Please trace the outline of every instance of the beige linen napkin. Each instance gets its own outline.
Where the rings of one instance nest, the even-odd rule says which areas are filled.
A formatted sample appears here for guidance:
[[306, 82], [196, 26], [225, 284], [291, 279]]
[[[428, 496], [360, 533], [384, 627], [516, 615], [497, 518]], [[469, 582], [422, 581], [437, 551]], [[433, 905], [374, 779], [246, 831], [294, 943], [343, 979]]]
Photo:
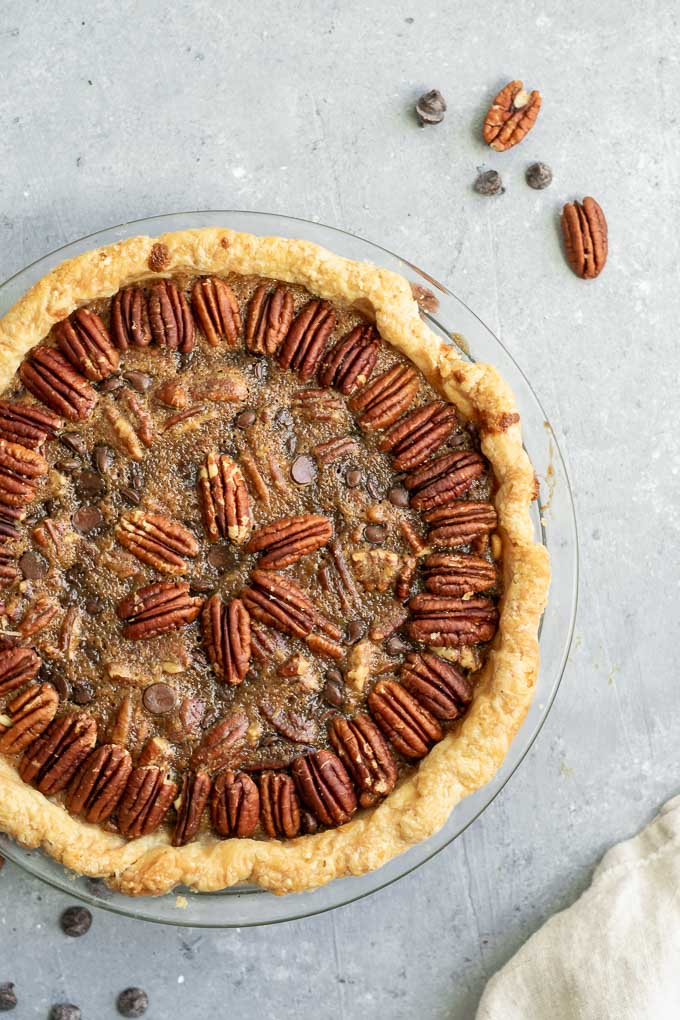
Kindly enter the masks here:
[[550, 919], [488, 983], [477, 1012], [477, 1020], [680, 1020], [680, 795], [668, 802], [653, 821], [635, 837], [610, 849], [596, 869], [591, 885], [571, 907]]

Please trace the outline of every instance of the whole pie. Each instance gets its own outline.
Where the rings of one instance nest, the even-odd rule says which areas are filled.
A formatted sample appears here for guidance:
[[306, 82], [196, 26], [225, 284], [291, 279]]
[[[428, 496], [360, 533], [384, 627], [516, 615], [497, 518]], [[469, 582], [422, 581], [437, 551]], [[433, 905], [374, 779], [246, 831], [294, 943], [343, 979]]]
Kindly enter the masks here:
[[0, 323], [0, 827], [28, 846], [39, 846], [77, 873], [103, 878], [127, 894], [161, 894], [180, 884], [204, 891], [251, 881], [278, 893], [313, 888], [336, 877], [371, 871], [441, 827], [457, 801], [493, 777], [529, 707], [538, 668], [537, 631], [549, 584], [547, 551], [536, 543], [529, 510], [537, 490], [512, 393], [492, 367], [468, 362], [427, 327], [405, 279], [369, 264], [345, 260], [308, 242], [204, 229], [127, 240], [65, 262], [37, 283]]

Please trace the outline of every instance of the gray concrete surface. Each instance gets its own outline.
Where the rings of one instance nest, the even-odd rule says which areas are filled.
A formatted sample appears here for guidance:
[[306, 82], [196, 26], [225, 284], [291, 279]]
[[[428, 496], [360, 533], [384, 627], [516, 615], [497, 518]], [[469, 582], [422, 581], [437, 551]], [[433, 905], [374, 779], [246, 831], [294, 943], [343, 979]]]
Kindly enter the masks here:
[[[549, 720], [521, 770], [476, 825], [430, 864], [371, 899], [316, 918], [267, 929], [203, 933], [139, 924], [100, 912], [84, 940], [66, 940], [56, 922], [67, 899], [7, 865], [0, 876], [0, 981], [14, 980], [22, 1002], [16, 1017], [46, 1017], [51, 1001], [75, 1001], [88, 1019], [113, 1017], [115, 992], [133, 982], [148, 989], [152, 1017], [311, 1017], [470, 1018], [485, 981], [548, 915], [575, 899], [605, 847], [635, 830], [679, 787], [677, 694], [679, 481], [678, 404], [680, 289], [678, 282], [678, 13], [672, 0], [630, 4], [624, 0], [500, 3], [389, 2], [159, 3], [4, 0], [0, 7], [1, 124], [0, 276], [5, 277], [51, 248], [109, 224], [158, 212], [197, 208], [254, 208], [310, 217], [357, 232], [404, 254], [449, 284], [502, 338], [531, 378], [557, 430], [572, 474], [581, 532], [583, 570], [579, 619], [570, 665]], [[603, 276], [591, 285], [577, 280], [563, 264], [556, 228], [558, 210], [566, 199], [593, 193], [609, 217], [612, 254]], [[514, 152], [495, 157], [479, 143], [480, 117], [497, 86], [516, 75], [544, 92], [544, 107], [534, 133]], [[442, 126], [419, 131], [409, 111], [415, 96], [435, 85], [447, 95], [450, 113]], [[478, 164], [501, 169], [508, 189], [500, 199], [481, 199], [470, 191]], [[556, 183], [541, 194], [523, 184], [523, 167], [536, 157], [553, 165]]]

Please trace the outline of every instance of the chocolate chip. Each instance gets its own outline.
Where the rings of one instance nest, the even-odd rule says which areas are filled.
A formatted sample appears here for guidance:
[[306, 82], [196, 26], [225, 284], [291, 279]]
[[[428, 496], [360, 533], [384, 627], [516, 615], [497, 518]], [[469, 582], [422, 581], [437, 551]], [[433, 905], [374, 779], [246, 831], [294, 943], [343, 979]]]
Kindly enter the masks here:
[[15, 991], [15, 985], [11, 982], [8, 982], [0, 984], [0, 1012], [8, 1012], [14, 1009], [17, 1005], [18, 1000]]
[[192, 579], [190, 583], [192, 590], [201, 594], [212, 591], [215, 587], [215, 583], [203, 578], [198, 578], [196, 579]]
[[394, 506], [398, 508], [407, 508], [409, 505], [409, 494], [407, 490], [400, 486], [396, 486], [391, 488], [388, 494], [388, 501]]
[[24, 578], [34, 580], [44, 578], [49, 569], [49, 564], [39, 555], [31, 551], [27, 551], [19, 558], [19, 566], [23, 574]]
[[151, 386], [153, 382], [152, 377], [139, 371], [128, 371], [123, 374], [123, 379], [135, 390], [140, 393], [146, 392]]
[[247, 428], [255, 423], [257, 416], [255, 412], [251, 409], [246, 409], [236, 416], [235, 423], [239, 428]]
[[394, 656], [402, 654], [411, 651], [411, 646], [400, 637], [398, 635], [394, 635], [387, 640], [385, 644], [385, 649], [389, 655]]
[[96, 498], [102, 496], [106, 493], [106, 484], [104, 480], [97, 472], [87, 470], [81, 472], [75, 476], [74, 481], [77, 493], [80, 498], [87, 499]]
[[61, 701], [67, 701], [71, 694], [71, 690], [67, 679], [60, 672], [51, 674], [48, 678], [50, 683], [54, 686], [58, 693]]
[[69, 474], [80, 469], [82, 466], [82, 461], [75, 459], [65, 459], [55, 462], [55, 469], [60, 472], [65, 474]]
[[113, 465], [114, 457], [114, 451], [109, 447], [103, 444], [98, 444], [95, 446], [93, 459], [97, 471], [103, 474], [107, 473]]
[[433, 89], [422, 95], [418, 98], [415, 107], [416, 116], [421, 127], [428, 125], [438, 124], [444, 119], [447, 107], [446, 101], [439, 90]]
[[72, 516], [72, 522], [75, 529], [82, 534], [90, 534], [102, 525], [103, 521], [103, 516], [97, 507], [89, 506], [85, 506], [74, 512]]
[[85, 609], [88, 614], [94, 616], [98, 615], [103, 611], [104, 605], [101, 599], [96, 596], [91, 596], [85, 603]]
[[291, 467], [291, 475], [294, 481], [300, 485], [307, 485], [313, 482], [316, 476], [316, 469], [314, 461], [309, 455], [300, 455], [293, 463]]
[[85, 705], [90, 703], [94, 697], [94, 692], [90, 685], [84, 682], [79, 682], [73, 684], [71, 697], [74, 703], [80, 705]]
[[83, 457], [87, 457], [88, 453], [87, 446], [81, 434], [65, 432], [59, 437], [61, 442], [74, 452]]
[[363, 622], [355, 619], [349, 622], [347, 628], [347, 642], [350, 644], [354, 644], [362, 638], [365, 632], [365, 626]]
[[323, 697], [326, 703], [334, 707], [339, 708], [343, 705], [344, 699], [344, 687], [341, 676], [339, 680], [329, 676], [323, 688]]
[[530, 165], [527, 169], [525, 175], [527, 184], [535, 190], [541, 190], [547, 187], [552, 183], [553, 175], [551, 168], [546, 164], [541, 162], [537, 162]]
[[143, 989], [135, 987], [130, 987], [121, 992], [117, 999], [117, 1008], [119, 1013], [126, 1018], [137, 1018], [142, 1016], [147, 1010], [149, 1003], [147, 994]]
[[369, 476], [366, 483], [366, 488], [372, 499], [380, 499], [382, 496], [382, 488], [380, 482], [373, 476]]
[[54, 1004], [50, 1010], [48, 1020], [81, 1020], [81, 1011], [79, 1007], [73, 1004]]
[[219, 570], [225, 570], [234, 565], [234, 554], [232, 550], [224, 546], [214, 545], [208, 551], [206, 558], [210, 565]]
[[120, 389], [124, 384], [122, 379], [118, 376], [113, 376], [101, 383], [99, 387], [99, 392], [111, 393]]
[[473, 186], [475, 191], [481, 195], [488, 196], [492, 196], [504, 192], [501, 175], [493, 169], [479, 174]]
[[71, 937], [79, 937], [87, 933], [92, 923], [92, 914], [87, 908], [80, 906], [73, 906], [65, 909], [60, 918], [60, 925], [64, 933]]
[[176, 701], [176, 694], [172, 687], [164, 683], [159, 682], [151, 685], [145, 689], [142, 698], [144, 706], [152, 715], [164, 715], [171, 711], [175, 707]]
[[362, 478], [362, 474], [360, 470], [356, 469], [350, 469], [345, 476], [345, 481], [348, 487], [355, 488], [361, 484]]
[[315, 834], [318, 830], [318, 821], [312, 813], [304, 809], [301, 813], [301, 819], [302, 829], [305, 834]]
[[380, 525], [370, 525], [364, 529], [364, 536], [367, 541], [375, 545], [379, 545], [383, 543], [387, 535], [387, 528]]

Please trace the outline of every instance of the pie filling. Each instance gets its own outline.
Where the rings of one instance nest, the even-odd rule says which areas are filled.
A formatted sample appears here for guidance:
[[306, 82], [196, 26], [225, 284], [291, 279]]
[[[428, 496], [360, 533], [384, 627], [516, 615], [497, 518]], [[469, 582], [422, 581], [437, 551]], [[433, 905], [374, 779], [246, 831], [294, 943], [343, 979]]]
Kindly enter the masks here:
[[439, 397], [413, 364], [382, 341], [371, 323], [354, 310], [317, 299], [299, 286], [232, 274], [222, 278], [184, 273], [139, 284], [74, 312], [27, 356], [0, 404], [0, 579], [3, 583], [0, 657], [0, 752], [15, 758], [21, 778], [86, 821], [133, 839], [167, 825], [176, 846], [207, 830], [223, 837], [289, 838], [347, 822], [357, 809], [379, 803], [466, 711], [498, 617], [499, 551], [490, 467], [479, 452], [476, 428]]

